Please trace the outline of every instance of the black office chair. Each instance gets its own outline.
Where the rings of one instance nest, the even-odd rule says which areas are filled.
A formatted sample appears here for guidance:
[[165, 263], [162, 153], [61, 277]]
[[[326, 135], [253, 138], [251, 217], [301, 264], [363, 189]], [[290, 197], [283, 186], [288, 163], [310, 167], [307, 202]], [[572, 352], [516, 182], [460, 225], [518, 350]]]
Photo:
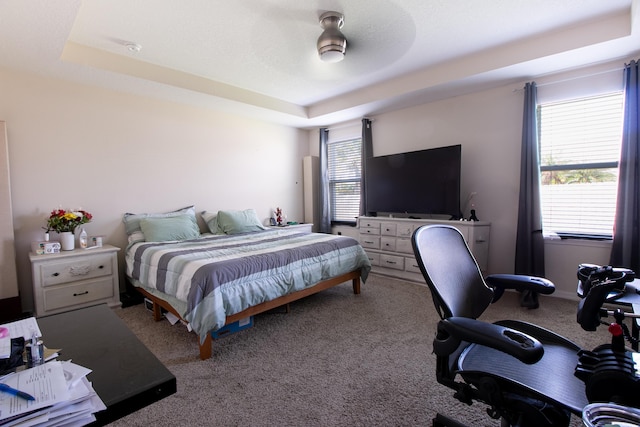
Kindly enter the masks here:
[[[441, 318], [434, 341], [434, 352], [437, 358], [436, 381], [455, 390], [454, 397], [470, 406], [474, 400], [489, 405], [487, 412], [493, 419], [501, 419], [501, 426], [567, 426], [573, 413], [579, 416], [588, 402], [585, 392], [585, 383], [573, 374], [578, 363], [580, 347], [567, 339], [541, 327], [515, 320], [505, 320], [491, 324], [477, 319], [489, 305], [501, 297], [505, 289], [532, 290], [542, 294], [551, 294], [556, 288], [546, 279], [517, 275], [492, 275], [484, 279], [461, 233], [454, 227], [444, 225], [422, 226], [413, 233], [412, 242], [415, 255]], [[458, 426], [462, 425], [439, 413], [433, 421], [433, 426]]]

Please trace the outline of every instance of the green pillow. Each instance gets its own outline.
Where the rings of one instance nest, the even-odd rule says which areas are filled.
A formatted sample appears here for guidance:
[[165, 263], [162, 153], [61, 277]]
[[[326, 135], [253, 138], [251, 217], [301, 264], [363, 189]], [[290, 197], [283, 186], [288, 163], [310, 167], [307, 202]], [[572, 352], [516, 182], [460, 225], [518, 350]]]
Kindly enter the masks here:
[[193, 222], [189, 215], [176, 216], [156, 218], [144, 218], [140, 220], [140, 226], [146, 241], [150, 242], [173, 241], [178, 241], [198, 238], [200, 235], [199, 229]]
[[137, 231], [141, 231], [140, 223], [142, 219], [149, 218], [162, 218], [173, 217], [188, 214], [192, 219], [193, 223], [197, 228], [197, 220], [195, 214], [195, 210], [194, 206], [189, 206], [175, 211], [164, 213], [140, 213], [142, 214], [125, 213], [123, 219], [125, 226], [126, 235], [130, 236]]
[[262, 230], [266, 229], [259, 220], [254, 209], [248, 209], [241, 211], [218, 211], [217, 218], [217, 224], [219, 231], [220, 231], [226, 234], [235, 234]]
[[210, 232], [214, 234], [224, 234], [219, 229], [217, 219], [217, 214], [209, 211], [202, 211], [200, 214], [202, 218], [207, 226]]

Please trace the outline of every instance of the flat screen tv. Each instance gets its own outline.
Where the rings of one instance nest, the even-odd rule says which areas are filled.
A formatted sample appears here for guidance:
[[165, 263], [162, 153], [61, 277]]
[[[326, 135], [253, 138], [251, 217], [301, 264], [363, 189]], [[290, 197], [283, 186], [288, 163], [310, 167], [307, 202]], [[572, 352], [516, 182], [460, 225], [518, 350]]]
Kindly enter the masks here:
[[367, 215], [375, 216], [385, 214], [406, 214], [420, 218], [427, 218], [432, 215], [437, 216], [447, 215], [452, 219], [458, 219], [460, 214], [461, 145], [449, 146], [384, 156], [373, 157], [366, 159], [365, 171], [366, 205]]

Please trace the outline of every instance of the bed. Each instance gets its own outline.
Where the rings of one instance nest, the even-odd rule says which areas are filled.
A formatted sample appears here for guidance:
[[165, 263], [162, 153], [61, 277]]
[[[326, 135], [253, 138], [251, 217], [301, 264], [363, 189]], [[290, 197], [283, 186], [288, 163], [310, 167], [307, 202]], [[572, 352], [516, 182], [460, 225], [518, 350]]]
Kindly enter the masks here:
[[201, 360], [211, 358], [212, 332], [245, 318], [283, 305], [348, 281], [352, 282], [354, 294], [359, 294], [361, 280], [365, 281], [371, 267], [367, 254], [355, 239], [344, 236], [303, 232], [293, 227], [263, 227], [253, 210], [237, 211], [200, 212], [210, 231], [201, 235], [192, 206], [166, 214], [125, 214], [125, 224], [130, 242], [125, 252], [127, 278], [138, 291], [153, 302], [154, 318], [160, 321], [163, 309], [179, 317], [197, 334]]

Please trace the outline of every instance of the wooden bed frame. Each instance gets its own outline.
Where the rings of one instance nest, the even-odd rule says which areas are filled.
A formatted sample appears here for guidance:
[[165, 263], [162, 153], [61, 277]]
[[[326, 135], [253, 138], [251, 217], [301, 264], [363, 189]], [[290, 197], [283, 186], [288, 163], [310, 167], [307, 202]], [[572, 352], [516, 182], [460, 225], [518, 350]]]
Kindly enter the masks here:
[[[354, 294], [360, 294], [360, 270], [356, 270], [337, 277], [320, 282], [315, 285], [277, 298], [273, 300], [264, 302], [227, 317], [225, 325], [276, 308], [305, 297], [333, 287], [347, 281], [351, 280]], [[184, 321], [174, 308], [167, 302], [158, 297], [139, 287], [135, 287], [140, 293], [153, 302], [153, 316], [155, 321], [162, 321], [162, 309], [165, 309]], [[200, 359], [205, 360], [211, 358], [212, 354], [212, 342], [211, 331], [206, 336], [204, 343], [200, 345], [200, 337], [197, 335], [200, 355]]]

